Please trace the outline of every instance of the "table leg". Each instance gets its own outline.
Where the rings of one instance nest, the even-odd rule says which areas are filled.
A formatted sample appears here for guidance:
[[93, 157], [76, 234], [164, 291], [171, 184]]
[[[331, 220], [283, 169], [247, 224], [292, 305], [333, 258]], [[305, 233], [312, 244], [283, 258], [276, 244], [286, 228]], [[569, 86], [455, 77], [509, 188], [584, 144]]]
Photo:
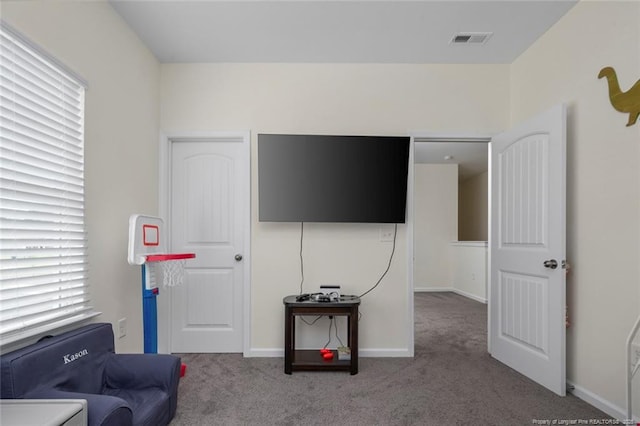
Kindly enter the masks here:
[[358, 309], [355, 305], [351, 310], [351, 315], [350, 313], [348, 323], [349, 334], [348, 338], [351, 352], [351, 363], [350, 374], [354, 375], [358, 373]]
[[293, 334], [295, 331], [294, 329], [293, 316], [291, 312], [291, 308], [285, 306], [285, 331], [284, 354], [284, 368], [285, 374], [292, 374], [293, 348]]

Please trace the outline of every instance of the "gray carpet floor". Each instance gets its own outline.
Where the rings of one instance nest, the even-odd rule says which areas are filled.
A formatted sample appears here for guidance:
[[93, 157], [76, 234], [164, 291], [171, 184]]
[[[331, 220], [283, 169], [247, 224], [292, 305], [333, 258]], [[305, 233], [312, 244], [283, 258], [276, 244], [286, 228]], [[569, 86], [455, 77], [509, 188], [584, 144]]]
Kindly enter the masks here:
[[359, 374], [352, 376], [345, 372], [294, 372], [291, 376], [283, 373], [283, 358], [243, 358], [241, 354], [182, 354], [182, 360], [187, 366], [187, 373], [180, 381], [178, 411], [170, 426], [236, 425], [532, 425], [537, 420], [573, 420], [608, 419], [607, 415], [572, 395], [560, 397], [493, 359], [487, 352], [487, 310], [485, 305], [452, 293], [415, 293], [415, 358], [359, 358]]

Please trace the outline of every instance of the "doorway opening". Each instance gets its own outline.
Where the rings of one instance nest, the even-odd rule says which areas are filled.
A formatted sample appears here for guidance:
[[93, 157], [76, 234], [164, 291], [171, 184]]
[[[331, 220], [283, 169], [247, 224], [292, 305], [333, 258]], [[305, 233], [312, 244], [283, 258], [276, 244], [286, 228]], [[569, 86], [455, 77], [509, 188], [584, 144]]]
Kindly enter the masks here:
[[452, 292], [483, 303], [487, 303], [487, 282], [488, 200], [488, 154], [489, 137], [460, 137], [414, 137], [413, 228], [413, 245], [414, 249], [413, 278], [415, 292]]
[[478, 302], [487, 304], [488, 196], [488, 151], [490, 136], [462, 137], [423, 136], [414, 138], [413, 185], [413, 259], [412, 264], [414, 317], [415, 351], [422, 351], [419, 336], [423, 294], [432, 293], [436, 298], [465, 296], [471, 303]]

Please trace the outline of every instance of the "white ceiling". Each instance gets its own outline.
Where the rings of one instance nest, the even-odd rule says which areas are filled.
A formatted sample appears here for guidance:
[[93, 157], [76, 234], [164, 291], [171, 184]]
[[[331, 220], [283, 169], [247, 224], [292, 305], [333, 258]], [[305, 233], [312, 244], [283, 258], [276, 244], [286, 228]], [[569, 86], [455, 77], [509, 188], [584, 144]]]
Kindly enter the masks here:
[[476, 141], [472, 142], [460, 141], [450, 141], [444, 142], [434, 141], [424, 142], [416, 141], [414, 149], [414, 162], [426, 164], [458, 164], [458, 178], [460, 182], [477, 175], [488, 170], [488, 145], [487, 141]]
[[[108, 0], [114, 8], [152, 51], [161, 62], [238, 62], [351, 63], [511, 63], [575, 4], [578, 0], [499, 0], [495, 1], [423, 0], [402, 1], [398, 0], [322, 1], [304, 0], [284, 1], [262, 0], [257, 1], [181, 0]], [[449, 42], [457, 32], [493, 32], [487, 43], [479, 45], [453, 45]]]
[[[184, 62], [193, 63], [221, 62], [232, 63], [273, 62], [296, 63], [426, 63], [483, 64], [511, 63], [576, 4], [578, 0], [467, 0], [408, 0], [332, 0], [256, 1], [234, 0], [108, 0], [111, 4], [162, 63]], [[487, 143], [457, 142], [417, 143], [415, 159], [420, 163], [459, 163], [460, 181], [487, 169]], [[453, 45], [450, 40], [459, 32], [488, 32], [492, 34], [485, 44]], [[444, 155], [452, 155], [452, 160], [444, 160]]]

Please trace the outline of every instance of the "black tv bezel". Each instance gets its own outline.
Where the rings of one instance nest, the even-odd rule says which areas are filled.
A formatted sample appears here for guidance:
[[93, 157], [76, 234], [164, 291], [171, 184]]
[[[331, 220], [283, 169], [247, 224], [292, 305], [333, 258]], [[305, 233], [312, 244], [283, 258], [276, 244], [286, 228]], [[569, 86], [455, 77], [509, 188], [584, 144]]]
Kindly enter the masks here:
[[[262, 222], [287, 223], [285, 222], [297, 223], [301, 222], [316, 223], [406, 223], [408, 182], [410, 150], [410, 136], [383, 136], [349, 135], [299, 134], [259, 133], [258, 142], [258, 221]], [[399, 144], [393, 147], [393, 152], [402, 159], [395, 159], [396, 164], [401, 164], [402, 168], [395, 173], [396, 181], [393, 188], [399, 191], [401, 201], [396, 201], [397, 207], [391, 212], [374, 212], [370, 214], [360, 214], [354, 217], [346, 215], [339, 217], [318, 216], [294, 214], [282, 215], [276, 215], [272, 212], [266, 213], [263, 207], [263, 200], [265, 190], [261, 184], [265, 172], [261, 165], [260, 154], [264, 147], [260, 140], [265, 141], [265, 137], [271, 140], [266, 144], [273, 142], [273, 138], [287, 139], [289, 144], [293, 141], [305, 143], [320, 143], [322, 139], [338, 142], [342, 140], [363, 143], [378, 143]]]

